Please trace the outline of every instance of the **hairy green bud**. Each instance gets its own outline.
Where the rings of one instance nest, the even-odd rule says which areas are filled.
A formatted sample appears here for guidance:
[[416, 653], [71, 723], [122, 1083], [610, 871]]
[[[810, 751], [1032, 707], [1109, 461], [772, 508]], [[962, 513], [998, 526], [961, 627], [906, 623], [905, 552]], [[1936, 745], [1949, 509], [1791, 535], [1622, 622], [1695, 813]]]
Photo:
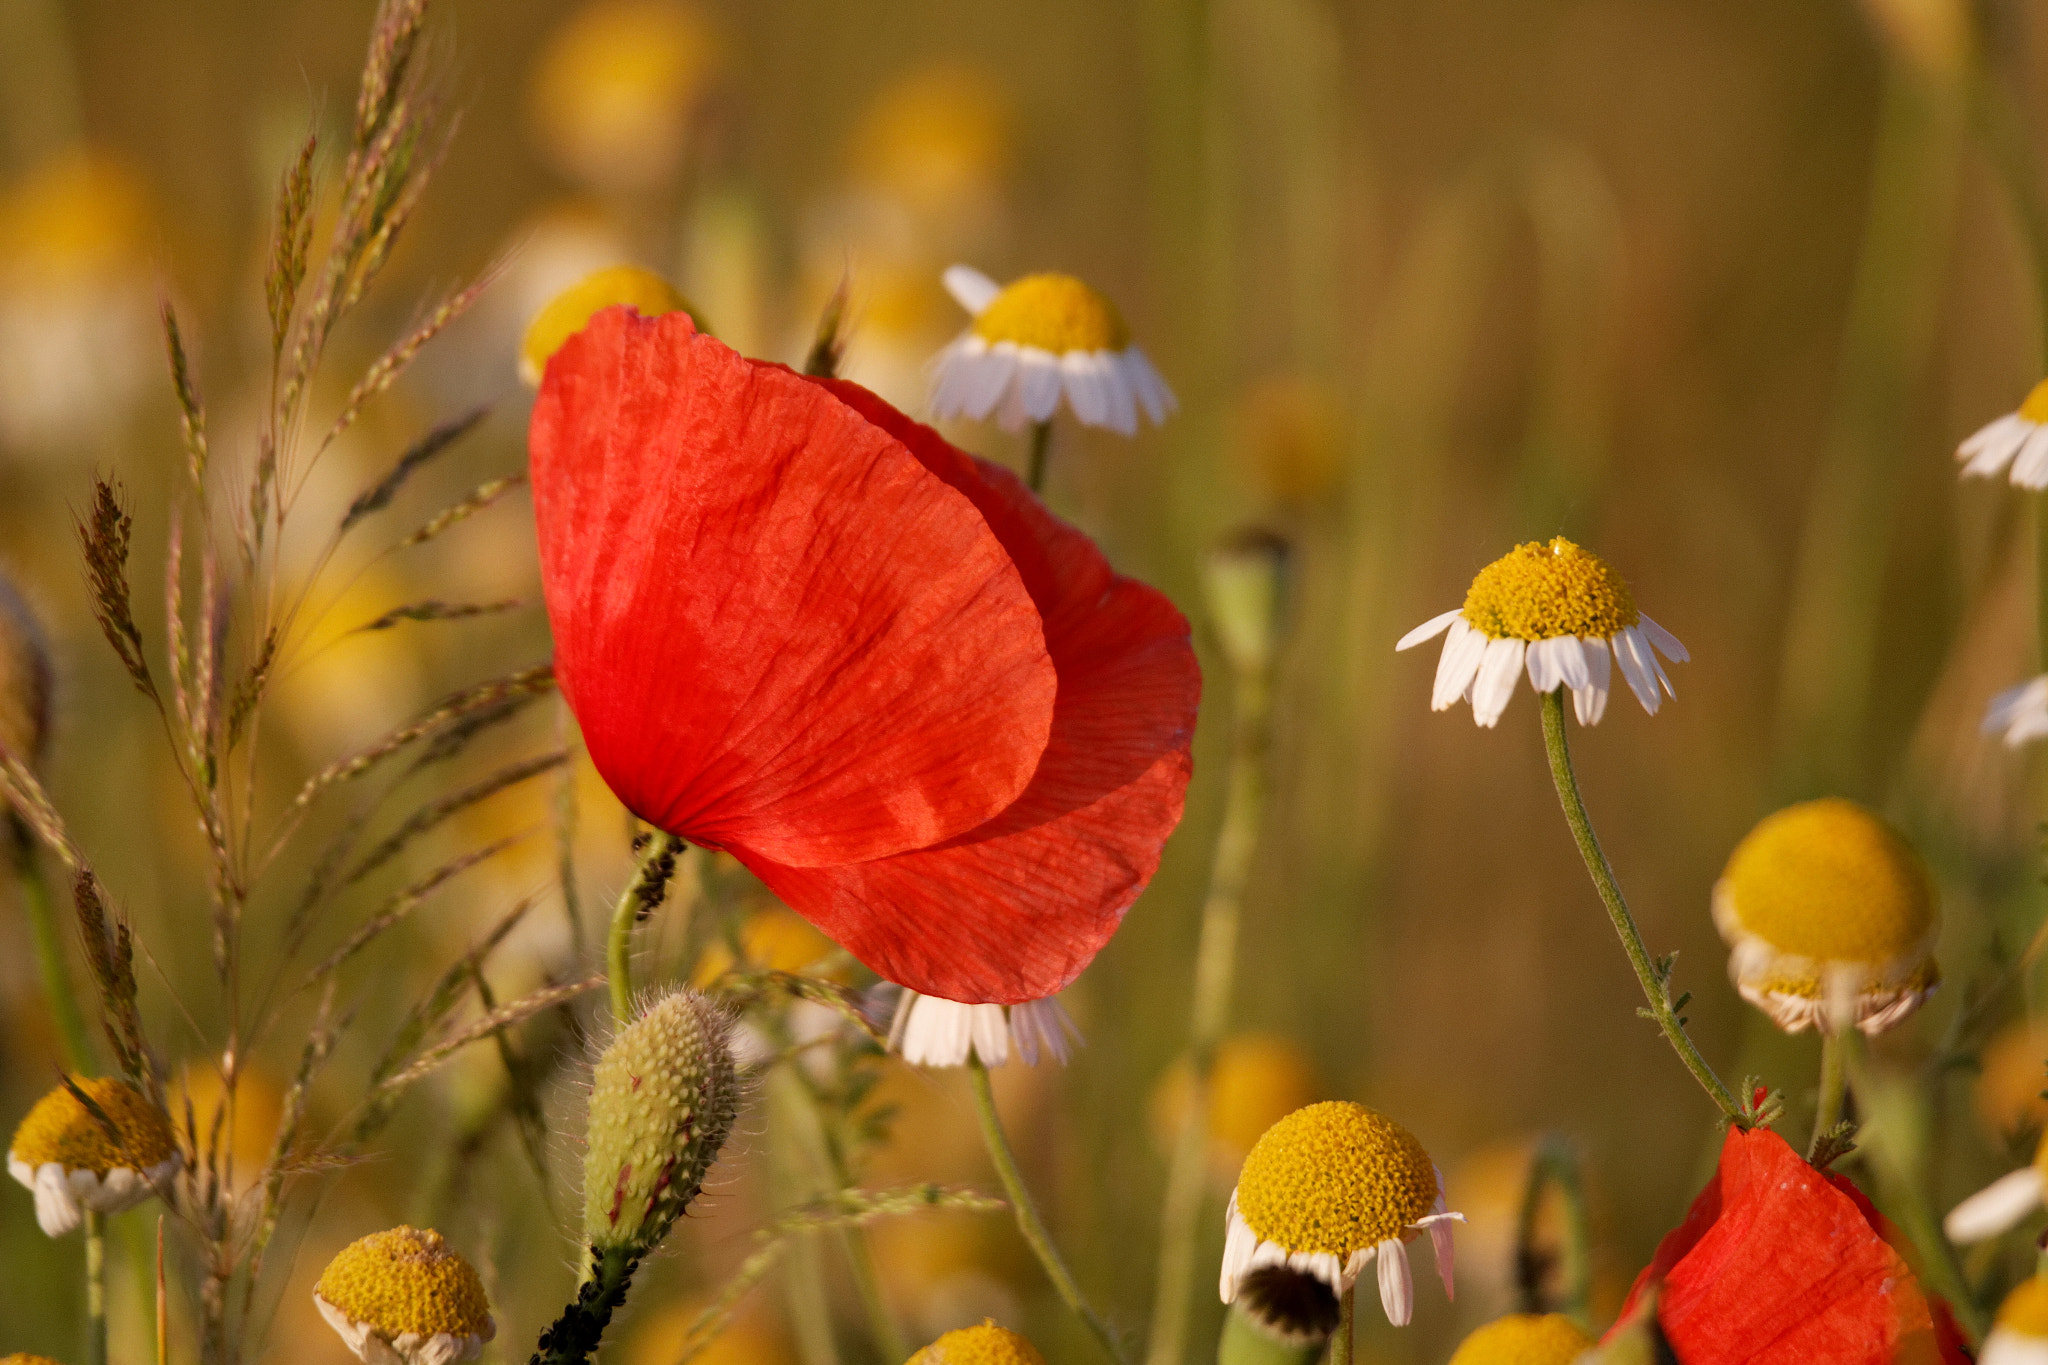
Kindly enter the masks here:
[[616, 1036], [597, 1061], [589, 1110], [585, 1179], [585, 1231], [593, 1250], [627, 1249], [637, 1254], [655, 1246], [695, 1197], [729, 1133], [738, 1108], [738, 1083], [729, 1041], [731, 1021], [720, 1008], [698, 993], [683, 988], [658, 1000]]

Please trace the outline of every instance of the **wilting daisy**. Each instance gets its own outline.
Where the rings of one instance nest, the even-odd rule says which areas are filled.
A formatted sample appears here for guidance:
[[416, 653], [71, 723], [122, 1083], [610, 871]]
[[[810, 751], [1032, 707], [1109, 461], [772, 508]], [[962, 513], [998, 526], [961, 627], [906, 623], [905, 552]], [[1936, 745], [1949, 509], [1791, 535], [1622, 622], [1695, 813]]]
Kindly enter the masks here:
[[1713, 919], [1731, 949], [1729, 974], [1743, 996], [1791, 1033], [1812, 1025], [1827, 1033], [1853, 1025], [1873, 1035], [1900, 1023], [1936, 990], [1941, 974], [1932, 954], [1940, 926], [1935, 892], [1925, 866], [1906, 840], [1876, 815], [1848, 800], [1829, 798], [1796, 804], [1763, 819], [1737, 846], [1713, 892]]
[[1427, 1230], [1447, 1296], [1454, 1293], [1451, 1222], [1464, 1221], [1461, 1213], [1447, 1212], [1438, 1171], [1418, 1141], [1397, 1123], [1361, 1105], [1333, 1100], [1300, 1109], [1271, 1127], [1248, 1155], [1229, 1203], [1219, 1290], [1224, 1303], [1234, 1302], [1253, 1273], [1267, 1266], [1282, 1266], [1316, 1276], [1341, 1300], [1369, 1263], [1376, 1261], [1382, 1306], [1393, 1325], [1406, 1325], [1412, 1316], [1413, 1292], [1406, 1242]]
[[1995, 477], [2010, 466], [2009, 480], [2013, 485], [2034, 490], [2048, 487], [2048, 379], [2035, 386], [2017, 410], [1993, 420], [1961, 443], [1956, 452], [1964, 477]]
[[1596, 1344], [1595, 1339], [1572, 1319], [1561, 1314], [1516, 1313], [1507, 1315], [1483, 1326], [1468, 1335], [1451, 1358], [1449, 1365], [1571, 1365]]
[[2031, 1164], [2002, 1177], [1957, 1204], [1944, 1221], [1944, 1231], [1951, 1241], [1961, 1244], [1981, 1242], [2009, 1230], [2048, 1202], [2048, 1138], [2043, 1139]]
[[67, 1085], [51, 1090], [31, 1108], [15, 1133], [7, 1155], [9, 1174], [33, 1192], [38, 1221], [46, 1235], [61, 1236], [78, 1227], [85, 1212], [118, 1213], [144, 1201], [178, 1170], [182, 1160], [170, 1124], [158, 1107], [125, 1082], [115, 1078], [74, 1078], [71, 1084], [93, 1104], [90, 1110]]
[[1992, 1331], [1987, 1335], [1978, 1358], [1978, 1365], [2048, 1365], [2048, 1278], [2037, 1275], [2024, 1281], [2011, 1291], [1997, 1313]]
[[1148, 881], [1181, 814], [1200, 682], [1186, 620], [1157, 590], [1117, 574], [1087, 537], [1053, 517], [1011, 473], [972, 458], [858, 386], [743, 358], [675, 312], [651, 320], [614, 307], [601, 312], [548, 362], [529, 433], [540, 559], [560, 682], [598, 770], [629, 810], [680, 839], [731, 852], [792, 908], [881, 976], [920, 994], [914, 1015], [941, 1002], [1015, 1007], [1057, 995], [1099, 952]]
[[889, 1047], [914, 1065], [963, 1066], [973, 1054], [987, 1067], [1006, 1063], [1012, 1049], [1026, 1065], [1036, 1065], [1041, 1053], [1064, 1065], [1069, 1058], [1072, 1044], [1079, 1041], [1079, 1031], [1057, 999], [1047, 998], [1010, 1005], [957, 1002], [904, 989], [892, 1019]]
[[1047, 273], [1027, 275], [1003, 287], [970, 266], [954, 265], [943, 276], [948, 291], [974, 317], [968, 328], [936, 357], [931, 406], [933, 416], [983, 419], [993, 414], [1004, 429], [1014, 431], [1051, 420], [1063, 396], [1081, 423], [1135, 436], [1139, 407], [1156, 426], [1177, 408], [1177, 399], [1134, 343], [1119, 312], [1101, 293], [1070, 275]]
[[1690, 657], [1678, 639], [1638, 610], [1624, 580], [1603, 560], [1559, 536], [1548, 543], [1528, 542], [1478, 571], [1462, 607], [1434, 617], [1398, 640], [1396, 650], [1406, 650], [1448, 631], [1435, 680], [1431, 709], [1444, 710], [1461, 700], [1470, 701], [1477, 724], [1494, 727], [1511, 697], [1518, 677], [1525, 671], [1538, 695], [1569, 686], [1581, 725], [1597, 724], [1604, 712], [1610, 686], [1610, 649], [1630, 687], [1648, 713], [1656, 714], [1664, 695], [1676, 696], [1657, 654], [1681, 663]]
[[2005, 745], [2013, 749], [2048, 734], [2048, 675], [2042, 675], [1999, 693], [1989, 703], [1981, 729], [1986, 734], [2001, 734]]
[[357, 1240], [337, 1254], [320, 1276], [313, 1294], [320, 1313], [366, 1365], [444, 1365], [476, 1358], [497, 1331], [477, 1272], [434, 1231], [402, 1226]]

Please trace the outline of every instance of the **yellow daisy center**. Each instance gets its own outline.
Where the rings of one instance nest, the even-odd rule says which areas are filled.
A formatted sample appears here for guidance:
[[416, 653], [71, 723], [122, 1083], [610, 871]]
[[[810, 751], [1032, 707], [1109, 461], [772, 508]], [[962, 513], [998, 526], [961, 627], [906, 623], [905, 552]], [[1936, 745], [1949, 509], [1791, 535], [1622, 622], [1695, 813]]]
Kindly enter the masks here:
[[2030, 1337], [2048, 1338], [2048, 1278], [2034, 1276], [2021, 1283], [2007, 1297], [1997, 1313], [1995, 1326]]
[[337, 1254], [322, 1273], [314, 1292], [357, 1323], [367, 1323], [389, 1338], [411, 1331], [426, 1336], [444, 1333], [453, 1336], [489, 1336], [492, 1327], [483, 1286], [474, 1269], [434, 1231], [402, 1226], [357, 1240]]
[[1403, 1230], [1431, 1212], [1439, 1187], [1431, 1159], [1416, 1139], [1397, 1123], [1361, 1105], [1333, 1100], [1308, 1106], [1278, 1121], [1259, 1139], [1244, 1163], [1237, 1187], [1238, 1212], [1254, 1234], [1291, 1252], [1329, 1253], [1341, 1257], [1403, 1235]]
[[1074, 352], [1123, 351], [1129, 344], [1129, 333], [1118, 311], [1103, 295], [1073, 276], [1045, 273], [1024, 276], [1004, 288], [970, 324], [974, 333], [991, 343], [1009, 341], [1021, 347], [1034, 347], [1059, 355]]
[[1547, 543], [1527, 542], [1479, 571], [1469, 589], [1462, 613], [1466, 622], [1492, 639], [1544, 640], [1568, 635], [1606, 639], [1637, 623], [1640, 617], [1625, 582], [1606, 562], [1560, 536]]
[[676, 311], [686, 311], [699, 331], [707, 331], [701, 316], [681, 294], [661, 276], [637, 266], [621, 265], [598, 270], [555, 297], [530, 322], [521, 343], [519, 367], [523, 382], [538, 385], [550, 358], [576, 333], [582, 330], [596, 313], [610, 306], [627, 305], [649, 318]]
[[35, 1168], [53, 1161], [68, 1170], [90, 1170], [102, 1176], [117, 1166], [144, 1172], [170, 1158], [176, 1150], [173, 1132], [163, 1114], [137, 1091], [119, 1078], [73, 1078], [73, 1082], [99, 1110], [97, 1117], [65, 1086], [50, 1091], [32, 1107], [14, 1134], [9, 1154]]
[[13, 1353], [5, 1356], [0, 1356], [0, 1365], [59, 1365], [59, 1363], [48, 1357], [26, 1353]]
[[914, 1354], [907, 1365], [1046, 1365], [1044, 1358], [1031, 1342], [1022, 1336], [998, 1325], [991, 1319], [985, 1319], [982, 1324], [948, 1332]]
[[1451, 1359], [1450, 1365], [1568, 1365], [1595, 1344], [1595, 1338], [1562, 1314], [1511, 1314], [1477, 1329], [1465, 1339]]
[[2018, 414], [2023, 420], [2037, 425], [2048, 424], [2048, 379], [2044, 379], [2032, 389], [2018, 410]]
[[1794, 804], [1764, 819], [1744, 838], [1731, 855], [1719, 889], [1742, 927], [1781, 952], [1825, 961], [1881, 964], [1893, 961], [1924, 943], [1936, 920], [1935, 893], [1923, 863], [1905, 840], [1874, 814], [1855, 803], [1836, 797]]

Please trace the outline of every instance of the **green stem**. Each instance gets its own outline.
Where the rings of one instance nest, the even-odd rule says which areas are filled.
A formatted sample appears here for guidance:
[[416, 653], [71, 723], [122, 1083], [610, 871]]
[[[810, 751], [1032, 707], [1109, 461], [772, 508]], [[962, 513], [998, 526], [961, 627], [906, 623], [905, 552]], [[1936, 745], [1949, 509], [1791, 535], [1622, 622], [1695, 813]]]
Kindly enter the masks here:
[[1846, 1051], [1849, 1044], [1846, 1027], [1822, 1034], [1822, 1048], [1818, 1098], [1814, 1130], [1808, 1154], [1810, 1160], [1818, 1151], [1822, 1140], [1842, 1119], [1846, 1086]]
[[1180, 1365], [1186, 1355], [1198, 1249], [1209, 1136], [1209, 1095], [1216, 1053], [1227, 1024], [1243, 900], [1264, 816], [1269, 684], [1263, 672], [1248, 670], [1237, 674], [1232, 746], [1225, 811], [1213, 855], [1209, 890], [1204, 904], [1195, 966], [1188, 1060], [1190, 1075], [1188, 1107], [1172, 1155], [1161, 1218], [1161, 1239], [1147, 1365]]
[[1340, 1322], [1332, 1344], [1331, 1355], [1331, 1365], [1350, 1365], [1354, 1357], [1356, 1283], [1340, 1296]]
[[689, 848], [679, 838], [659, 831], [650, 837], [635, 875], [615, 905], [607, 941], [607, 972], [613, 1018], [622, 1027], [634, 1018], [631, 971], [632, 931], [637, 924], [647, 919], [666, 897], [679, 853]]
[[1027, 1187], [997, 1112], [988, 1070], [978, 1055], [969, 1057], [968, 1068], [985, 1145], [1011, 1205], [1020, 1232], [1067, 1306], [1094, 1334], [1112, 1360], [1125, 1365], [1127, 1360], [1111, 1328], [1088, 1302], [1051, 1239]]
[[1541, 1295], [1541, 1261], [1535, 1245], [1544, 1189], [1554, 1184], [1565, 1203], [1562, 1257], [1564, 1296], [1561, 1311], [1589, 1330], [1591, 1289], [1590, 1224], [1577, 1150], [1560, 1134], [1546, 1134], [1537, 1146], [1520, 1210], [1516, 1246], [1516, 1268], [1522, 1312], [1539, 1313], [1547, 1311]]
[[625, 1248], [591, 1249], [591, 1268], [576, 1297], [539, 1339], [528, 1365], [583, 1365], [596, 1353], [615, 1310], [623, 1305], [639, 1262], [639, 1254]]
[[49, 889], [32, 835], [17, 817], [9, 817], [15, 866], [25, 912], [28, 917], [42, 985], [63, 1041], [70, 1070], [85, 1076], [97, 1071], [97, 1057], [74, 990], [61, 935], [57, 927]]
[[1553, 782], [1582, 859], [1649, 1002], [1647, 1013], [1662, 1030], [1681, 1060], [1730, 1121], [1742, 1126], [1745, 1122], [1742, 1107], [1727, 1086], [1716, 1075], [1688, 1035], [1670, 999], [1667, 974], [1653, 962], [1594, 831], [1572, 767], [1565, 726], [1562, 687], [1544, 694], [1541, 700], [1543, 731]]
[[105, 1241], [104, 1214], [88, 1208], [83, 1218], [86, 1286], [86, 1341], [84, 1358], [86, 1365], [107, 1365], [107, 1351]]
[[1027, 479], [1028, 488], [1035, 494], [1043, 492], [1049, 454], [1052, 424], [1050, 419], [1034, 424], [1032, 429]]

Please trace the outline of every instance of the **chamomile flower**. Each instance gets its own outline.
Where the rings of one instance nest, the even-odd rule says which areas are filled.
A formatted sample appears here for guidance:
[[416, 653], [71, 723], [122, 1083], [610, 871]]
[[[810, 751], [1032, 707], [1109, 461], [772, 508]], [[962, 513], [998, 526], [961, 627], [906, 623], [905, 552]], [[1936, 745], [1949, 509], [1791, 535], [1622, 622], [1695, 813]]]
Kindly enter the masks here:
[[1464, 1215], [1447, 1211], [1439, 1173], [1421, 1144], [1400, 1125], [1368, 1108], [1347, 1102], [1322, 1102], [1296, 1111], [1269, 1128], [1247, 1157], [1228, 1205], [1226, 1242], [1219, 1285], [1223, 1302], [1234, 1302], [1254, 1272], [1275, 1264], [1314, 1275], [1342, 1299], [1370, 1262], [1377, 1262], [1381, 1303], [1391, 1323], [1406, 1326], [1412, 1315], [1413, 1293], [1406, 1241], [1427, 1230], [1447, 1296], [1454, 1294], [1451, 1224]]
[[315, 1306], [365, 1365], [446, 1365], [475, 1358], [496, 1332], [480, 1278], [467, 1261], [451, 1249], [438, 1232], [403, 1226], [362, 1238], [342, 1250], [325, 1268], [314, 1289]]
[[1080, 1036], [1077, 1027], [1055, 997], [1009, 1005], [957, 1002], [904, 989], [893, 1014], [888, 1048], [915, 1065], [950, 1067], [966, 1065], [972, 1053], [986, 1066], [1005, 1064], [1013, 1047], [1024, 1064], [1035, 1065], [1043, 1053], [1064, 1066]]
[[1569, 1365], [1597, 1343], [1593, 1337], [1570, 1318], [1560, 1314], [1519, 1313], [1507, 1315], [1483, 1326], [1468, 1335], [1451, 1358], [1449, 1365]]
[[1396, 651], [1409, 649], [1448, 631], [1435, 680], [1431, 709], [1444, 710], [1461, 700], [1469, 700], [1477, 724], [1494, 727], [1511, 698], [1518, 677], [1524, 670], [1538, 695], [1569, 686], [1581, 725], [1597, 724], [1605, 710], [1610, 684], [1610, 650], [1630, 688], [1648, 713], [1656, 714], [1664, 695], [1676, 696], [1658, 655], [1679, 663], [1689, 660], [1687, 650], [1674, 636], [1638, 610], [1624, 580], [1603, 560], [1560, 536], [1547, 543], [1528, 542], [1478, 571], [1462, 606], [1426, 621], [1397, 641]]
[[2048, 1279], [2037, 1275], [2021, 1283], [2007, 1297], [1997, 1313], [1992, 1330], [1986, 1338], [1978, 1358], [1978, 1365], [2048, 1365]]
[[1984, 1241], [2008, 1231], [2048, 1201], [2048, 1138], [2043, 1139], [2031, 1164], [2002, 1177], [1958, 1203], [1944, 1221], [1944, 1230], [1950, 1241], [1964, 1245]]
[[85, 1212], [118, 1213], [144, 1201], [178, 1170], [181, 1159], [170, 1124], [159, 1108], [126, 1083], [116, 1078], [74, 1078], [71, 1084], [92, 1103], [89, 1109], [67, 1085], [50, 1091], [32, 1107], [16, 1131], [8, 1151], [8, 1172], [34, 1194], [38, 1222], [47, 1236], [62, 1236], [77, 1228]]
[[530, 320], [521, 344], [518, 371], [522, 384], [538, 388], [549, 360], [572, 335], [580, 331], [600, 309], [623, 304], [650, 318], [677, 311], [686, 312], [698, 331], [708, 330], [701, 314], [664, 278], [639, 266], [617, 265], [598, 270], [555, 297]]
[[1941, 972], [1931, 953], [1940, 928], [1935, 892], [1925, 866], [1905, 839], [1873, 813], [1847, 799], [1827, 798], [1792, 805], [1765, 818], [1738, 844], [1713, 892], [1713, 916], [1730, 949], [1730, 976], [1742, 995], [1790, 1033], [1814, 1025], [1825, 1034], [1853, 1024], [1872, 1036], [1904, 1020], [1937, 988]]
[[2015, 748], [2048, 734], [2048, 675], [2042, 675], [1999, 693], [1989, 703], [1981, 728], [1984, 734], [2000, 734], [2007, 748]]
[[1081, 423], [1135, 436], [1139, 408], [1157, 426], [1177, 408], [1177, 400], [1132, 338], [1119, 312], [1101, 293], [1070, 275], [1047, 273], [1027, 275], [1003, 287], [966, 265], [954, 265], [943, 274], [947, 290], [973, 316], [969, 328], [943, 350], [935, 361], [931, 411], [936, 417], [994, 418], [1007, 431], [1051, 420], [1063, 396]]
[[1045, 1365], [1044, 1357], [1027, 1338], [997, 1324], [991, 1319], [985, 1319], [980, 1325], [949, 1331], [913, 1354], [905, 1365]]
[[2011, 484], [2032, 490], [2048, 489], [2048, 379], [2035, 386], [2016, 411], [1993, 420], [1961, 443], [1956, 453], [1963, 477], [1995, 477], [2008, 470]]

